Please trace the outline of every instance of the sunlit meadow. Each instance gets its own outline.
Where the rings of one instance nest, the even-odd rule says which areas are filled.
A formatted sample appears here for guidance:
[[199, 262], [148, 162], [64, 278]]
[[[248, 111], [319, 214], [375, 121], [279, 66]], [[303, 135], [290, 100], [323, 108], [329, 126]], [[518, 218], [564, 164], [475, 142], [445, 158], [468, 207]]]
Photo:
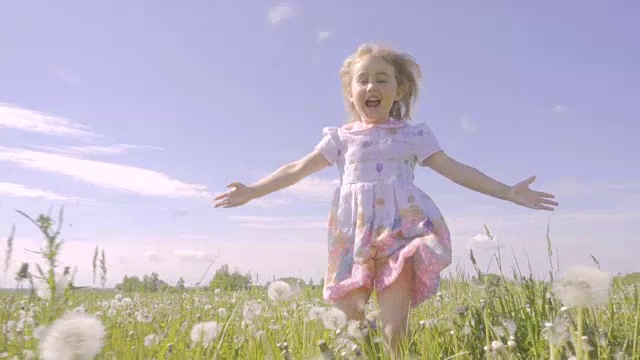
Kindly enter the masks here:
[[[24, 213], [42, 232], [46, 244], [38, 250], [43, 262], [36, 264], [23, 264], [17, 274], [6, 274], [17, 238], [9, 234], [4, 255], [5, 276], [14, 276], [19, 283], [17, 290], [0, 293], [0, 358], [17, 359], [300, 359], [387, 359], [375, 298], [368, 305], [366, 323], [348, 322], [343, 313], [323, 302], [320, 287], [289, 279], [273, 281], [268, 286], [247, 286], [239, 290], [217, 289], [214, 282], [201, 288], [163, 287], [157, 291], [131, 291], [76, 287], [73, 282], [74, 272], [68, 267], [61, 269], [56, 259], [64, 249], [63, 237], [59, 230], [63, 220], [61, 211], [58, 220], [44, 214], [34, 218]], [[410, 333], [402, 347], [408, 359], [640, 359], [639, 324], [640, 312], [637, 274], [614, 278], [601, 271], [596, 258], [593, 267], [577, 267], [558, 274], [550, 237], [547, 235], [550, 281], [535, 280], [523, 269], [502, 269], [500, 251], [492, 259], [476, 259], [471, 251], [469, 257], [477, 272], [472, 276], [459, 272], [443, 281], [440, 292], [411, 314]], [[103, 285], [108, 271], [104, 253], [93, 253], [94, 274]], [[500, 274], [487, 274], [481, 268], [495, 260], [501, 270]]]

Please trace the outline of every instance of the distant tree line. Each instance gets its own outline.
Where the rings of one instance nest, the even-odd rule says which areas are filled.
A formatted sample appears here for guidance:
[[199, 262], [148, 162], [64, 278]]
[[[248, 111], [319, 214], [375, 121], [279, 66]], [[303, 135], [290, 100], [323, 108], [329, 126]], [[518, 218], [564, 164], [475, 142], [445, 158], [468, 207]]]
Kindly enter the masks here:
[[[186, 289], [185, 280], [181, 277], [173, 287], [165, 281], [161, 279], [158, 273], [152, 271], [151, 275], [145, 274], [141, 279], [137, 276], [131, 276], [125, 275], [122, 281], [114, 286], [116, 290], [124, 292], [151, 292], [182, 291]], [[243, 274], [237, 269], [231, 272], [227, 264], [223, 264], [216, 272], [206, 287], [211, 290], [219, 289], [226, 291], [231, 291], [246, 290], [256, 285], [253, 281], [253, 277], [250, 272]], [[279, 279], [287, 282], [293, 286], [309, 287], [313, 288], [322, 287], [323, 279], [316, 285], [311, 278], [308, 283], [301, 279], [296, 277], [287, 277]]]

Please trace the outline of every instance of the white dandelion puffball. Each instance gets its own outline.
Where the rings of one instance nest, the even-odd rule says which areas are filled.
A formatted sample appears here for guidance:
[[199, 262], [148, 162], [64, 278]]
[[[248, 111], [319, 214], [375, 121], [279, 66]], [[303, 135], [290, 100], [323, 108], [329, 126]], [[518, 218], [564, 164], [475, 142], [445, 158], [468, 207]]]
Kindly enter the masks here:
[[272, 300], [277, 301], [285, 301], [289, 300], [292, 296], [292, 288], [287, 282], [280, 280], [271, 283], [268, 288], [268, 295]]
[[345, 313], [337, 308], [333, 307], [328, 309], [327, 309], [323, 315], [322, 319], [324, 326], [328, 329], [332, 330], [336, 330], [344, 328], [347, 324], [347, 318]]
[[610, 275], [594, 267], [582, 266], [576, 266], [569, 269], [562, 278], [556, 281], [553, 285], [553, 292], [565, 305], [581, 307], [586, 306], [596, 306], [606, 304], [608, 300], [611, 281]]
[[191, 339], [194, 343], [198, 343], [202, 342], [203, 346], [209, 346], [217, 336], [219, 332], [219, 325], [214, 321], [209, 321], [207, 322], [202, 322], [194, 325], [191, 332]]
[[64, 315], [51, 324], [48, 328], [45, 337], [40, 345], [40, 351], [42, 360], [62, 360], [71, 359], [76, 360], [93, 359], [98, 355], [102, 348], [105, 335], [105, 330], [101, 321], [93, 316], [84, 313], [70, 312]]
[[318, 306], [314, 306], [309, 310], [308, 315], [309, 320], [321, 320], [325, 312], [325, 308]]
[[253, 300], [251, 300], [244, 305], [243, 312], [243, 316], [246, 321], [252, 321], [260, 315], [262, 310], [262, 305], [260, 305], [257, 301]]

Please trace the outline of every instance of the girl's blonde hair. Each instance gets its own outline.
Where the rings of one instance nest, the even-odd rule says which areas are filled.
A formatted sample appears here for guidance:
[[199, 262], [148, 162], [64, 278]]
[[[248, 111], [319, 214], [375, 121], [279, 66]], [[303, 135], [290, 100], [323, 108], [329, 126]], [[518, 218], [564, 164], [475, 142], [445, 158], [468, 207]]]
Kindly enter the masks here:
[[416, 101], [419, 90], [418, 82], [422, 79], [422, 72], [420, 67], [410, 54], [399, 52], [388, 47], [374, 44], [363, 44], [357, 48], [355, 52], [345, 60], [341, 69], [340, 74], [346, 106], [352, 116], [350, 121], [359, 121], [360, 117], [355, 108], [354, 104], [349, 100], [351, 89], [351, 84], [353, 77], [353, 69], [358, 60], [370, 55], [378, 56], [394, 68], [398, 89], [402, 96], [399, 100], [394, 102], [390, 111], [390, 117], [395, 119], [402, 120], [411, 119], [411, 110]]

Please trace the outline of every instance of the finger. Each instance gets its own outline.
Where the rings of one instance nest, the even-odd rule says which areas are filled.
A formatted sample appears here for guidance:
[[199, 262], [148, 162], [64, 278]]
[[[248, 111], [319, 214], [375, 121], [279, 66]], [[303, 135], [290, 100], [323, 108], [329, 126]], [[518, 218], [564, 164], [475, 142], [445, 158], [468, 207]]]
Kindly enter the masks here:
[[228, 187], [232, 187], [237, 188], [242, 186], [242, 184], [238, 182], [233, 182], [226, 186]]
[[555, 195], [551, 194], [552, 193], [541, 192], [537, 192], [537, 195], [541, 197], [550, 198], [555, 198]]
[[540, 200], [541, 203], [551, 205], [557, 206], [560, 204], [557, 202], [552, 200], [546, 199], [545, 200], [544, 198]]
[[226, 193], [219, 194], [218, 196], [214, 197], [214, 200], [219, 200], [224, 198], [228, 196], [229, 194], [229, 192], [224, 192]]
[[555, 209], [555, 208], [548, 206], [540, 204], [540, 205], [537, 206], [537, 209], [542, 210], [550, 211], [554, 211]]
[[228, 208], [232, 206], [227, 201], [223, 201], [218, 203], [215, 205], [215, 208]]

